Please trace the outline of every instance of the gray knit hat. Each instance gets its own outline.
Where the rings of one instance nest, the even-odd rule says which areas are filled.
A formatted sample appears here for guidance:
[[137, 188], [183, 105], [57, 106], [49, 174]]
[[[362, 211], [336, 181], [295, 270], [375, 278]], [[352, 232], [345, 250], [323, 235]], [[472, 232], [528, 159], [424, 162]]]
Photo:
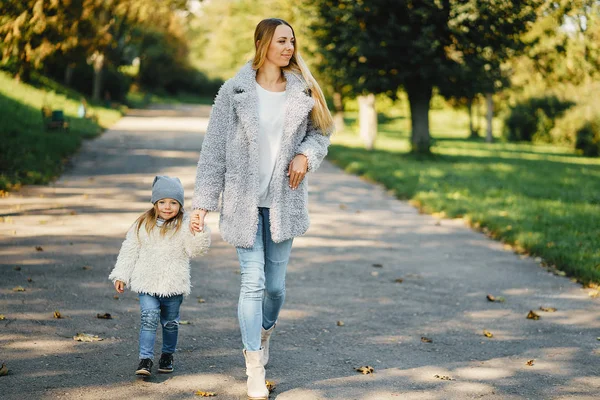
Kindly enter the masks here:
[[165, 198], [171, 198], [177, 200], [183, 208], [184, 202], [184, 189], [181, 182], [179, 178], [175, 177], [163, 176], [156, 176], [153, 183], [152, 188], [152, 194], [151, 201], [153, 205], [158, 201]]

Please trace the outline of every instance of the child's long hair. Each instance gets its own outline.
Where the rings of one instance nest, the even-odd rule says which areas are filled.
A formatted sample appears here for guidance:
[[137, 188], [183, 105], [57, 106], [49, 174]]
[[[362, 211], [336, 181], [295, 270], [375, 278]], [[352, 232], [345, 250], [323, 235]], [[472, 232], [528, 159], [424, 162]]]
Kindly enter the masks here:
[[[150, 234], [151, 230], [156, 226], [158, 218], [158, 207], [156, 202], [153, 207], [141, 215], [136, 221], [137, 226], [136, 230], [138, 235], [143, 224], [148, 234]], [[163, 236], [174, 227], [173, 233], [176, 233], [181, 227], [183, 219], [184, 214], [183, 207], [180, 207], [179, 213], [174, 217], [164, 222], [160, 230], [161, 237]]]
[[[293, 28], [289, 23], [281, 19], [273, 18], [270, 18], [261, 20], [255, 29], [254, 40], [256, 50], [252, 66], [257, 71], [263, 64], [267, 54], [269, 47], [277, 26], [282, 25], [287, 25], [292, 31], [295, 40], [293, 54], [288, 65], [282, 68], [285, 71], [289, 71], [301, 76], [311, 90], [313, 98], [315, 99], [315, 104], [311, 112], [311, 118], [314, 125], [326, 136], [333, 129], [333, 119], [329, 110], [323, 93], [318, 83], [312, 74], [297, 50], [298, 44]], [[261, 42], [256, 46], [257, 41]]]

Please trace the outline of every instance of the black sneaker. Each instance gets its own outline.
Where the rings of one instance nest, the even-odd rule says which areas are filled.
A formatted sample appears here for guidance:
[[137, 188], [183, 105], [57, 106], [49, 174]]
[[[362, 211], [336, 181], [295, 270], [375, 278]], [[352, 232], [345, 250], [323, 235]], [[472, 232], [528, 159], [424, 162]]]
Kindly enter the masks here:
[[136, 375], [149, 376], [151, 375], [151, 368], [153, 364], [152, 360], [150, 359], [141, 359], [137, 369], [135, 373]]
[[162, 353], [159, 361], [159, 365], [158, 372], [165, 373], [169, 373], [173, 372], [173, 354], [167, 353]]

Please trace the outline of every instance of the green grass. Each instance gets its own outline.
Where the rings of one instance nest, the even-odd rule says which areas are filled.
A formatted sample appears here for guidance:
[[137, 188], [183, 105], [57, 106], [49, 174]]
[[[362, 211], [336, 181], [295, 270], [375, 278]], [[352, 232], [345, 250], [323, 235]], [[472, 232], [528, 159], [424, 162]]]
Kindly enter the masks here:
[[512, 245], [517, 251], [541, 257], [548, 266], [554, 266], [585, 284], [600, 284], [600, 159], [580, 157], [565, 147], [507, 143], [486, 144], [483, 140], [467, 140], [466, 117], [460, 118], [451, 111], [434, 111], [431, 115], [431, 127], [434, 143], [432, 156], [418, 157], [409, 153], [408, 127], [405, 119], [397, 117], [381, 125], [374, 151], [365, 151], [357, 134], [353, 118], [348, 118], [349, 127], [346, 132], [334, 134], [328, 158], [349, 172], [383, 184], [400, 198], [409, 200], [424, 212], [451, 218], [462, 217], [474, 227], [489, 233], [493, 237]]
[[144, 108], [151, 104], [199, 104], [212, 105], [214, 99], [213, 97], [201, 96], [183, 92], [176, 95], [146, 93], [137, 91], [139, 92], [130, 92], [127, 96], [127, 102], [130, 107], [135, 108]]
[[[102, 129], [111, 125], [122, 116], [121, 110], [107, 109], [91, 105], [87, 109], [98, 117], [98, 123], [76, 117], [81, 96], [80, 94], [44, 77], [34, 76], [34, 86], [16, 82], [6, 73], [0, 71], [0, 190], [12, 190], [24, 184], [41, 184], [48, 183], [60, 174], [68, 157], [78, 149], [83, 139], [93, 138], [101, 133]], [[70, 122], [70, 131], [45, 131], [40, 108], [45, 104], [54, 109], [62, 109]]]

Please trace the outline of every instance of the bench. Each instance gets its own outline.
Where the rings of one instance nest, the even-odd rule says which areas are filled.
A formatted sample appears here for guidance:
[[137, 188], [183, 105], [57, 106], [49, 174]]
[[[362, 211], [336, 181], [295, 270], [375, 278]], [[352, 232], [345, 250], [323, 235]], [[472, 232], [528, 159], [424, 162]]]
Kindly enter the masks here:
[[41, 112], [44, 124], [46, 130], [60, 129], [65, 131], [69, 131], [69, 121], [65, 118], [63, 110], [53, 110], [47, 106], [42, 106]]

